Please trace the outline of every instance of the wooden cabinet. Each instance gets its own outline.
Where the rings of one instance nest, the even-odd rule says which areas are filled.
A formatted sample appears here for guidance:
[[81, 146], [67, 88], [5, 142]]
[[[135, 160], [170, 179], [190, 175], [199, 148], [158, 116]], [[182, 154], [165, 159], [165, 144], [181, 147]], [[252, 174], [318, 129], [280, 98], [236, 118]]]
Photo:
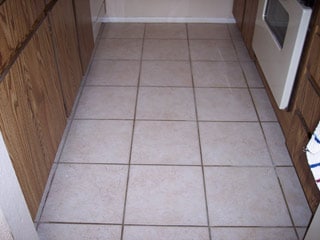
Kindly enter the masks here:
[[252, 42], [254, 30], [257, 11], [259, 1], [255, 0], [234, 0], [233, 10], [233, 14], [236, 20], [237, 24], [240, 29], [244, 42], [247, 48], [252, 59], [254, 59], [254, 52], [252, 48]]
[[66, 124], [66, 119], [61, 90], [57, 69], [55, 64], [54, 53], [47, 20], [45, 20], [26, 47], [19, 56], [0, 85], [0, 128], [3, 135], [12, 161], [32, 216], [35, 217], [57, 149]]
[[15, 53], [17, 49], [21, 46], [28, 35], [31, 29], [35, 27], [39, 16], [45, 8], [44, 1], [32, 0], [27, 1], [21, 0], [9, 0], [0, 5], [0, 75], [4, 68], [8, 66], [12, 57]]
[[82, 72], [80, 60], [79, 49], [77, 38], [77, 34], [76, 30], [75, 19], [69, 16], [74, 16], [72, 0], [65, 0], [63, 1], [58, 1], [56, 5], [53, 8], [49, 15], [51, 24], [52, 25], [53, 35], [58, 68], [59, 70], [63, 96], [66, 109], [67, 116], [69, 116], [71, 112], [73, 105], [75, 99], [81, 82], [82, 76]]

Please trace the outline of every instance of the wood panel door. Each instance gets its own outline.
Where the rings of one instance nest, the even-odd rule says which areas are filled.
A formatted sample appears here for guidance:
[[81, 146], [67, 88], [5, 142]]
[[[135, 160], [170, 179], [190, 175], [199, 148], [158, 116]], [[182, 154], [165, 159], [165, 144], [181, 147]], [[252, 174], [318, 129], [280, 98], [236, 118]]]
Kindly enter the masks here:
[[15, 54], [17, 49], [27, 37], [33, 27], [36, 23], [38, 18], [42, 13], [45, 7], [44, 1], [34, 0], [30, 0], [26, 1], [22, 0], [8, 0], [0, 5], [0, 75], [2, 72], [4, 67], [5, 67], [9, 64], [10, 60]]
[[67, 0], [63, 1], [58, 1], [50, 13], [50, 21], [52, 26], [55, 49], [60, 78], [64, 100], [67, 116], [69, 116], [71, 112], [73, 105], [79, 89], [82, 78], [82, 72], [80, 59], [78, 42], [77, 37], [76, 26], [74, 17], [73, 5], [72, 0]]
[[90, 1], [88, 0], [73, 0], [77, 28], [78, 42], [79, 40], [80, 56], [83, 76], [86, 72], [90, 61], [94, 46], [94, 42], [92, 26], [92, 21], [90, 7]]
[[233, 14], [236, 20], [236, 22], [240, 30], [242, 29], [242, 25], [243, 21], [245, 8], [246, 2], [246, 0], [234, 0], [233, 5]]
[[59, 79], [54, 57], [54, 52], [51, 38], [49, 32], [49, 25], [47, 20], [45, 20], [19, 57], [3, 80], [0, 84], [0, 127], [14, 167], [32, 216], [34, 218], [38, 209], [51, 167], [66, 124], [66, 119]]

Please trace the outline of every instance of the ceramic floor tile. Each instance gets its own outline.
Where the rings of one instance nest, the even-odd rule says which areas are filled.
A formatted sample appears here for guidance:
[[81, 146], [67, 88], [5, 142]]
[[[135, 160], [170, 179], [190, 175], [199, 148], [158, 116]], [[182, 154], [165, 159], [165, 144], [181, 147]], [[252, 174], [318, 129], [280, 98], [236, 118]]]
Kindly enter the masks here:
[[76, 111], [75, 118], [92, 119], [133, 119], [135, 106], [136, 94], [137, 91], [135, 87], [84, 87], [84, 89], [81, 98], [80, 96], [79, 104]]
[[297, 240], [297, 237], [293, 228], [213, 228], [211, 229], [212, 237], [215, 240], [270, 240], [279, 239], [284, 240]]
[[86, 165], [70, 164], [60, 164], [57, 170], [47, 199], [41, 221], [44, 222], [64, 222], [77, 223], [81, 222], [88, 223], [122, 223], [124, 200], [126, 187], [127, 173], [127, 166]]
[[191, 24], [193, 23], [189, 24], [188, 25], [188, 31], [189, 39], [230, 39], [230, 35], [226, 24], [216, 23], [200, 23], [202, 24], [197, 23]]
[[152, 239], [161, 240], [196, 240], [194, 239], [201, 240], [209, 240], [208, 228], [202, 228], [194, 227], [190, 228], [184, 227], [149, 227], [129, 226], [124, 227], [124, 235], [123, 240], [148, 240]]
[[271, 166], [272, 164], [264, 137], [261, 129], [259, 123], [200, 123], [200, 134], [203, 160], [205, 165], [228, 165], [235, 166], [239, 165], [256, 166]]
[[235, 24], [227, 24], [228, 28], [230, 34], [232, 39], [237, 40], [242, 40], [241, 32], [240, 31], [237, 25]]
[[251, 89], [251, 93], [260, 119], [260, 121], [277, 121], [277, 118], [274, 111], [266, 92], [264, 89]]
[[106, 23], [102, 33], [102, 38], [143, 38], [144, 34], [144, 32], [145, 24], [137, 23], [108, 23], [107, 25]]
[[291, 166], [292, 162], [285, 144], [285, 139], [282, 132], [280, 125], [277, 123], [269, 123], [265, 122], [263, 123], [262, 124], [263, 130], [265, 135], [274, 164], [278, 165], [282, 165]]
[[100, 40], [97, 47], [94, 59], [100, 59], [121, 60], [121, 59], [128, 60], [138, 60], [141, 58], [142, 48], [142, 39], [100, 39]]
[[247, 87], [242, 71], [241, 66], [236, 62], [193, 62], [192, 64], [195, 87]]
[[282, 168], [277, 168], [277, 172], [288, 204], [294, 222], [296, 226], [308, 226], [312, 214], [310, 210], [302, 189], [300, 186], [300, 183], [294, 168], [292, 167], [280, 167]]
[[169, 120], [195, 120], [195, 112], [193, 92], [191, 88], [161, 88], [141, 87], [139, 93], [137, 111], [137, 119]]
[[254, 63], [255, 62], [241, 62], [241, 65], [243, 70], [249, 87], [261, 87], [263, 88], [264, 86], [260, 76]]
[[188, 44], [187, 40], [168, 40], [150, 39], [146, 39], [144, 43], [143, 55], [143, 59], [146, 60], [187, 60], [189, 59], [188, 48]]
[[120, 240], [121, 236], [121, 226], [113, 226], [95, 225], [73, 224], [40, 224], [38, 231], [40, 240], [87, 240], [91, 239], [100, 240]]
[[142, 64], [141, 77], [141, 81], [140, 86], [180, 86], [190, 87], [192, 86], [192, 82], [190, 66], [189, 62], [181, 61], [143, 61]]
[[231, 40], [226, 39], [224, 40], [190, 40], [190, 44], [191, 58], [194, 61], [201, 60], [222, 61], [237, 61], [237, 56]]
[[151, 166], [131, 166], [127, 198], [127, 203], [125, 221], [126, 224], [170, 225], [205, 225], [207, 224], [202, 175], [201, 167]]
[[146, 27], [146, 33], [145, 37], [148, 38], [170, 39], [187, 39], [187, 37], [186, 24], [178, 23], [153, 23], [151, 24], [147, 24]]
[[197, 126], [195, 122], [153, 122], [137, 121], [135, 127], [132, 155], [132, 163], [153, 164], [178, 164], [185, 165], [194, 164], [201, 165]]
[[71, 127], [67, 140], [60, 159], [60, 162], [96, 163], [129, 163], [129, 154], [131, 142], [131, 138], [133, 125], [133, 121], [118, 121], [96, 120], [74, 120]]
[[255, 112], [251, 98], [247, 89], [237, 89], [233, 88], [227, 89], [207, 89], [201, 88], [196, 90], [196, 95], [198, 114], [199, 120], [227, 121], [257, 121], [257, 117]]
[[299, 237], [299, 240], [303, 240], [306, 232], [307, 228], [297, 228], [297, 232]]
[[291, 221], [275, 174], [273, 168], [263, 167], [205, 167], [205, 173], [210, 223], [213, 226], [291, 226]]
[[243, 41], [244, 40], [233, 40], [237, 54], [239, 60], [242, 61], [252, 61], [252, 59], [251, 59], [247, 49]]
[[139, 61], [117, 61], [101, 60], [97, 60], [92, 63], [86, 82], [86, 85], [100, 85], [123, 86], [137, 86], [138, 80], [139, 75], [140, 65]]

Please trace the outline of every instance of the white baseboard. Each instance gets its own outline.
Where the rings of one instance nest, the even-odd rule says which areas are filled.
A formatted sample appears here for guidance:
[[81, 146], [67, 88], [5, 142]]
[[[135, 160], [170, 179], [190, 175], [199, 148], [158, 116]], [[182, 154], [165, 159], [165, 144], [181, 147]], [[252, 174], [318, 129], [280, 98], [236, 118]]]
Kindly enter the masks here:
[[103, 17], [99, 18], [100, 23], [101, 22], [122, 22], [143, 23], [235, 23], [235, 19], [233, 18], [185, 18], [165, 17], [130, 17], [126, 18], [114, 17]]

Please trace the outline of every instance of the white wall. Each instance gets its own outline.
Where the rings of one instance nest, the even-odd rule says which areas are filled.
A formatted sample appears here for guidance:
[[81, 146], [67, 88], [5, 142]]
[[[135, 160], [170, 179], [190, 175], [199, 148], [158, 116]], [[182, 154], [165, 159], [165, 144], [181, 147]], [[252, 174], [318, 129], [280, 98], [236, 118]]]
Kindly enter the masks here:
[[106, 0], [107, 12], [105, 21], [120, 20], [128, 19], [133, 21], [134, 19], [145, 18], [157, 20], [156, 19], [167, 21], [170, 21], [175, 19], [180, 20], [186, 19], [190, 21], [204, 21], [206, 18], [208, 21], [227, 22], [233, 22], [234, 20], [232, 13], [233, 0]]
[[37, 240], [38, 238], [34, 225], [29, 212], [14, 170], [12, 164], [5, 146], [3, 140], [1, 133], [0, 134], [0, 210], [2, 213], [1, 220], [0, 218], [1, 223], [0, 234], [0, 238], [6, 234], [8, 236], [8, 231], [10, 232], [9, 236], [12, 235], [15, 240]]

